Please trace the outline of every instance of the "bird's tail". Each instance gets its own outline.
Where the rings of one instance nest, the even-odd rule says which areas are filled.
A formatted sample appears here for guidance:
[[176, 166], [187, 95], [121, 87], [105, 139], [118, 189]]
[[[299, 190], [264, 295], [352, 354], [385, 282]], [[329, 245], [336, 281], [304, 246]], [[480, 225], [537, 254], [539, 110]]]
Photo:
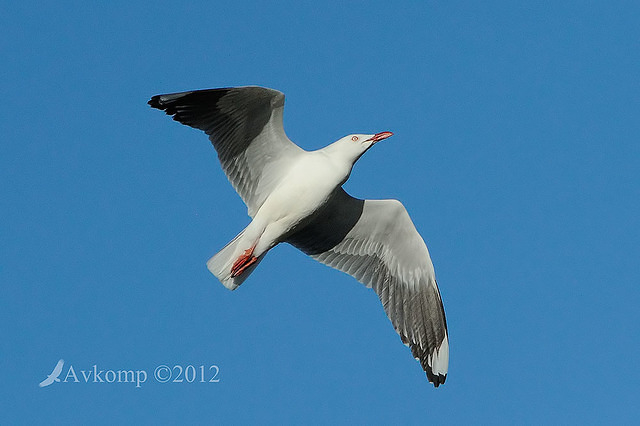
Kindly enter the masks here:
[[238, 275], [232, 277], [231, 271], [234, 263], [243, 252], [246, 247], [241, 243], [245, 242], [243, 235], [246, 229], [241, 232], [223, 248], [216, 254], [207, 261], [207, 266], [210, 272], [218, 278], [224, 286], [231, 290], [235, 290], [252, 273], [264, 256], [264, 254], [258, 257], [256, 261], [245, 269]]

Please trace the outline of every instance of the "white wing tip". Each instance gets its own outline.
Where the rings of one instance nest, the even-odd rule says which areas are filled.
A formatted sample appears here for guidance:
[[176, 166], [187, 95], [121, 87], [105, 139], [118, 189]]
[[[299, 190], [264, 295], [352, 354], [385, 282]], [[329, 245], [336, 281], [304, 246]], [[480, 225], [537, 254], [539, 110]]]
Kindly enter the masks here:
[[449, 350], [448, 337], [445, 333], [445, 336], [439, 348], [436, 349], [429, 357], [428, 363], [431, 367], [432, 371], [434, 375], [439, 375], [446, 376], [448, 370], [449, 354]]
[[433, 350], [434, 351], [425, 358], [416, 358], [421, 364], [429, 381], [436, 387], [445, 383], [447, 377], [449, 356], [448, 337], [445, 333], [445, 335], [439, 346]]

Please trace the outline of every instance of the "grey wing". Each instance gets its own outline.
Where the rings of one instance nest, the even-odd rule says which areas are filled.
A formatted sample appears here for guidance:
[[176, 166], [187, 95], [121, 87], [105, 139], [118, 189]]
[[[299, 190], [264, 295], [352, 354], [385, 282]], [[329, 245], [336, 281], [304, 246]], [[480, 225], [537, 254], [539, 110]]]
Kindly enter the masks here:
[[373, 288], [379, 297], [386, 313], [404, 343], [410, 347], [413, 355], [421, 364], [428, 378], [436, 387], [445, 382], [448, 368], [448, 334], [444, 310], [433, 267], [427, 248], [403, 205], [398, 200], [356, 200], [339, 187], [327, 204], [310, 223], [290, 236], [287, 241], [320, 262], [349, 274], [367, 286]]
[[248, 207], [249, 215], [253, 217], [266, 198], [282, 177], [292, 159], [305, 151], [288, 139], [284, 131], [282, 121], [284, 105], [284, 94], [276, 90], [259, 87], [238, 87], [192, 91], [154, 96], [148, 103], [155, 108], [163, 110], [178, 122], [204, 131], [209, 137], [216, 150], [223, 169], [230, 182]]

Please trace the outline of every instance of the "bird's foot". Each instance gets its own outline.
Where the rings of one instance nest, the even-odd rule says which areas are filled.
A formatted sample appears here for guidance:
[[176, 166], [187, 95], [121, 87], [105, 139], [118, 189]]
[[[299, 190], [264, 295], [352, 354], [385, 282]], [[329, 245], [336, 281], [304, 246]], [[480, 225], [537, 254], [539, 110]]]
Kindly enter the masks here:
[[246, 269], [257, 261], [257, 257], [253, 256], [254, 247], [250, 247], [252, 248], [246, 250], [234, 263], [231, 269], [231, 277], [235, 277], [241, 275]]

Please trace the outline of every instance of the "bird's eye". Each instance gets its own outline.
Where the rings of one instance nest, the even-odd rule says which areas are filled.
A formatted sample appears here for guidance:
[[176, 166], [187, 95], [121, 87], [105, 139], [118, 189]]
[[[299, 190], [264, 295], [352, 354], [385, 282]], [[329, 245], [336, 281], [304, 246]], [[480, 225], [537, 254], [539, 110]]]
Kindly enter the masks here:
[[356, 136], [354, 136], [350, 139], [352, 139], [353, 142], [354, 140], [354, 142], [359, 140], [360, 139]]

